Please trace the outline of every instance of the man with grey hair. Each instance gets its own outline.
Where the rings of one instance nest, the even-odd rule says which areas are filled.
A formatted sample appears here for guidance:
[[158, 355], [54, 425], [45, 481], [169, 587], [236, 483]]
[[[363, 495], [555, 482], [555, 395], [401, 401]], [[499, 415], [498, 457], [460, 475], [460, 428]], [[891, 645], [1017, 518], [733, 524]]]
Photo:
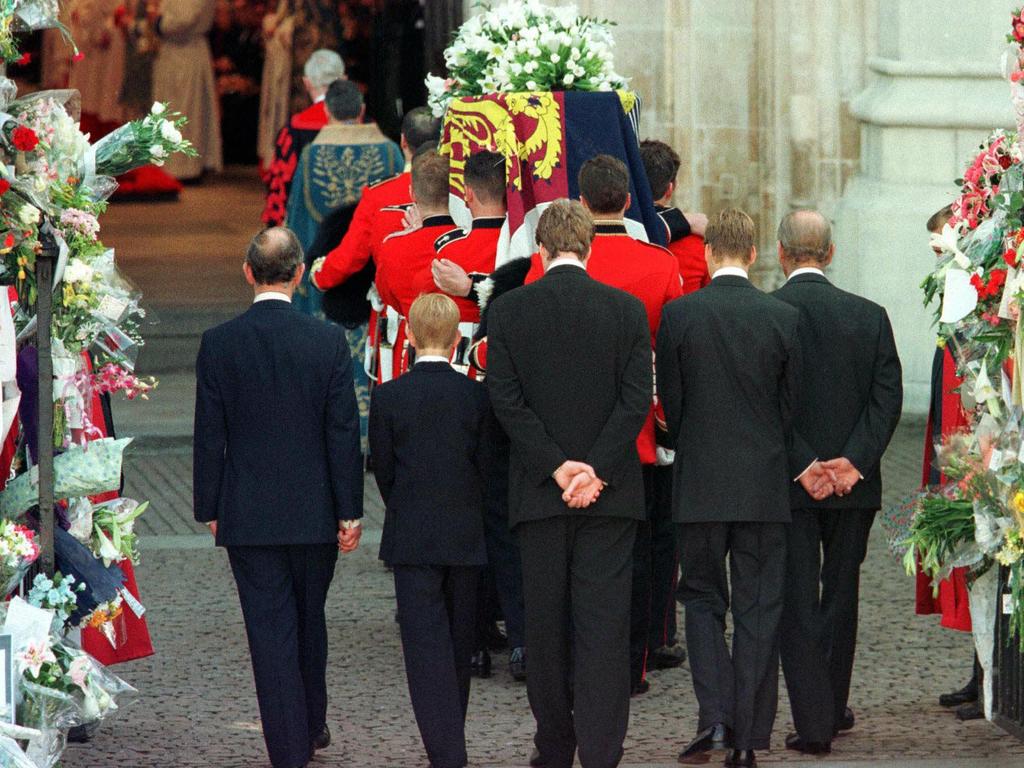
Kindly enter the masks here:
[[291, 306], [292, 295], [304, 272], [302, 249], [292, 231], [274, 227], [254, 237], [242, 270], [256, 297], [244, 314], [204, 333], [196, 364], [196, 400], [194, 442], [194, 516], [209, 526], [218, 546], [225, 546], [236, 583], [247, 632], [265, 741], [273, 768], [299, 768], [307, 764], [314, 750], [328, 746], [326, 673], [327, 637], [324, 607], [339, 552], [353, 552], [359, 546], [363, 482], [358, 419], [349, 349], [342, 329], [302, 314]]
[[799, 334], [803, 363], [803, 382], [793, 419], [792, 475], [798, 479], [790, 485], [792, 521], [787, 528], [787, 561], [784, 612], [781, 627], [781, 658], [797, 732], [786, 737], [787, 748], [811, 754], [829, 753], [833, 736], [854, 726], [854, 714], [847, 706], [856, 643], [860, 566], [864, 559], [873, 518], [881, 503], [880, 461], [899, 419], [902, 405], [901, 367], [888, 317], [882, 306], [834, 287], [823, 273], [835, 254], [828, 220], [815, 210], [797, 210], [785, 215], [778, 229], [778, 256], [788, 282], [773, 295], [800, 310]]
[[264, 176], [268, 191], [262, 221], [269, 226], [281, 225], [286, 219], [288, 197], [296, 168], [303, 149], [314, 141], [317, 135], [329, 123], [329, 115], [325, 101], [327, 90], [333, 81], [346, 78], [344, 62], [336, 51], [321, 49], [313, 52], [304, 65], [303, 84], [312, 103], [310, 107], [292, 116], [286, 125], [280, 129], [275, 146], [274, 158]]

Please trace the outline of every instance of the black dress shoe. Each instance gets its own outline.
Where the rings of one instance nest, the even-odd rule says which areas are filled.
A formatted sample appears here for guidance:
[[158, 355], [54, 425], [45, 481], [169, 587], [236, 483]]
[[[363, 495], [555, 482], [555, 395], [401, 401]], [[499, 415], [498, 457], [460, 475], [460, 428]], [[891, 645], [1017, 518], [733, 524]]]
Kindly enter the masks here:
[[679, 645], [672, 646], [662, 646], [650, 652], [647, 663], [649, 669], [656, 670], [675, 668], [679, 667], [686, 659], [686, 651]]
[[731, 735], [726, 727], [722, 724], [716, 724], [700, 732], [696, 736], [679, 755], [679, 762], [686, 762], [695, 756], [708, 751], [725, 749], [730, 747]]
[[325, 725], [322, 731], [312, 739], [312, 746], [314, 750], [321, 750], [327, 748], [331, 743], [331, 734], [327, 725]]
[[785, 745], [787, 749], [807, 754], [816, 755], [831, 753], [831, 742], [816, 742], [806, 741], [800, 737], [798, 733], [790, 733], [785, 740]]
[[977, 702], [978, 698], [978, 686], [976, 680], [972, 680], [963, 688], [949, 693], [943, 694], [939, 697], [939, 702], [940, 706], [948, 708], [957, 707], [964, 704]]
[[632, 686], [631, 697], [634, 697], [645, 694], [650, 690], [651, 686], [650, 681], [644, 679]]
[[984, 718], [984, 712], [982, 707], [978, 701], [965, 703], [956, 709], [956, 716], [958, 720], [965, 722]]
[[491, 675], [492, 663], [490, 654], [486, 649], [474, 653], [471, 659], [471, 676], [481, 678], [489, 678]]
[[836, 735], [837, 734], [850, 731], [854, 728], [856, 720], [854, 712], [851, 708], [847, 707], [842, 718], [837, 721], [835, 728]]
[[756, 764], [756, 760], [754, 751], [749, 749], [743, 750], [734, 750], [726, 757], [724, 765], [728, 768], [755, 768]]
[[519, 682], [525, 681], [527, 676], [526, 655], [526, 647], [517, 647], [512, 649], [509, 660], [509, 670], [513, 679]]

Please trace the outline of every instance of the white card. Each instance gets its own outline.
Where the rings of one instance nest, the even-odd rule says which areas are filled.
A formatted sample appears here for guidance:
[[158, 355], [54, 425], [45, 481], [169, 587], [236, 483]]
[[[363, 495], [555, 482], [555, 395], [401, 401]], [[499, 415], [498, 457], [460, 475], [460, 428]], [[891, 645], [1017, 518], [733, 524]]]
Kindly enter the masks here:
[[978, 301], [978, 295], [976, 290], [970, 282], [971, 275], [966, 271], [950, 267], [946, 273], [940, 322], [945, 323], [955, 323], [967, 316], [976, 308]]

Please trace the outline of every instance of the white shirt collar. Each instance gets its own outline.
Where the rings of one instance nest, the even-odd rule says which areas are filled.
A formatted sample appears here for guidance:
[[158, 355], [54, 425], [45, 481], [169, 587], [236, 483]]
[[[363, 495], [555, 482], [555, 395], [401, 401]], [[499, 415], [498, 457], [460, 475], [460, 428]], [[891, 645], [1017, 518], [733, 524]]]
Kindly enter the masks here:
[[824, 277], [824, 271], [815, 267], [803, 267], [795, 270], [788, 275], [787, 281], [804, 274], [814, 274]]
[[750, 279], [747, 271], [739, 267], [729, 266], [725, 266], [716, 270], [713, 276], [713, 279], [728, 276], [741, 277], [745, 279]]
[[325, 101], [326, 95], [327, 94], [324, 94], [319, 96], [315, 99], [313, 103], [316, 104], [320, 103]]
[[443, 363], [450, 364], [450, 360], [446, 357], [439, 355], [424, 355], [415, 357], [415, 364], [417, 365], [421, 363]]
[[291, 303], [292, 299], [286, 293], [275, 291], [268, 291], [257, 294], [255, 297], [253, 303], [256, 303], [264, 301], [276, 300]]
[[552, 261], [548, 266], [545, 271], [546, 272], [556, 267], [567, 265], [571, 265], [586, 271], [586, 267], [578, 258], [569, 256], [571, 257], [559, 257]]

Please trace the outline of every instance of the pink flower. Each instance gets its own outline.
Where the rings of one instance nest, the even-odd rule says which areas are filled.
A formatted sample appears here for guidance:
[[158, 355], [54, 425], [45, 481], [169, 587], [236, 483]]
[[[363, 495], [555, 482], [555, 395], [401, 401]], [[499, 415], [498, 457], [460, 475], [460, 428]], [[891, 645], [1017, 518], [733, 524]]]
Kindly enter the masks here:
[[72, 662], [67, 673], [73, 684], [87, 692], [87, 687], [88, 675], [91, 670], [91, 665], [87, 656], [78, 656]]
[[40, 644], [30, 643], [24, 652], [17, 657], [25, 666], [27, 671], [31, 671], [33, 677], [38, 678], [43, 664], [48, 663], [55, 663], [57, 660], [48, 643], [44, 641]]

